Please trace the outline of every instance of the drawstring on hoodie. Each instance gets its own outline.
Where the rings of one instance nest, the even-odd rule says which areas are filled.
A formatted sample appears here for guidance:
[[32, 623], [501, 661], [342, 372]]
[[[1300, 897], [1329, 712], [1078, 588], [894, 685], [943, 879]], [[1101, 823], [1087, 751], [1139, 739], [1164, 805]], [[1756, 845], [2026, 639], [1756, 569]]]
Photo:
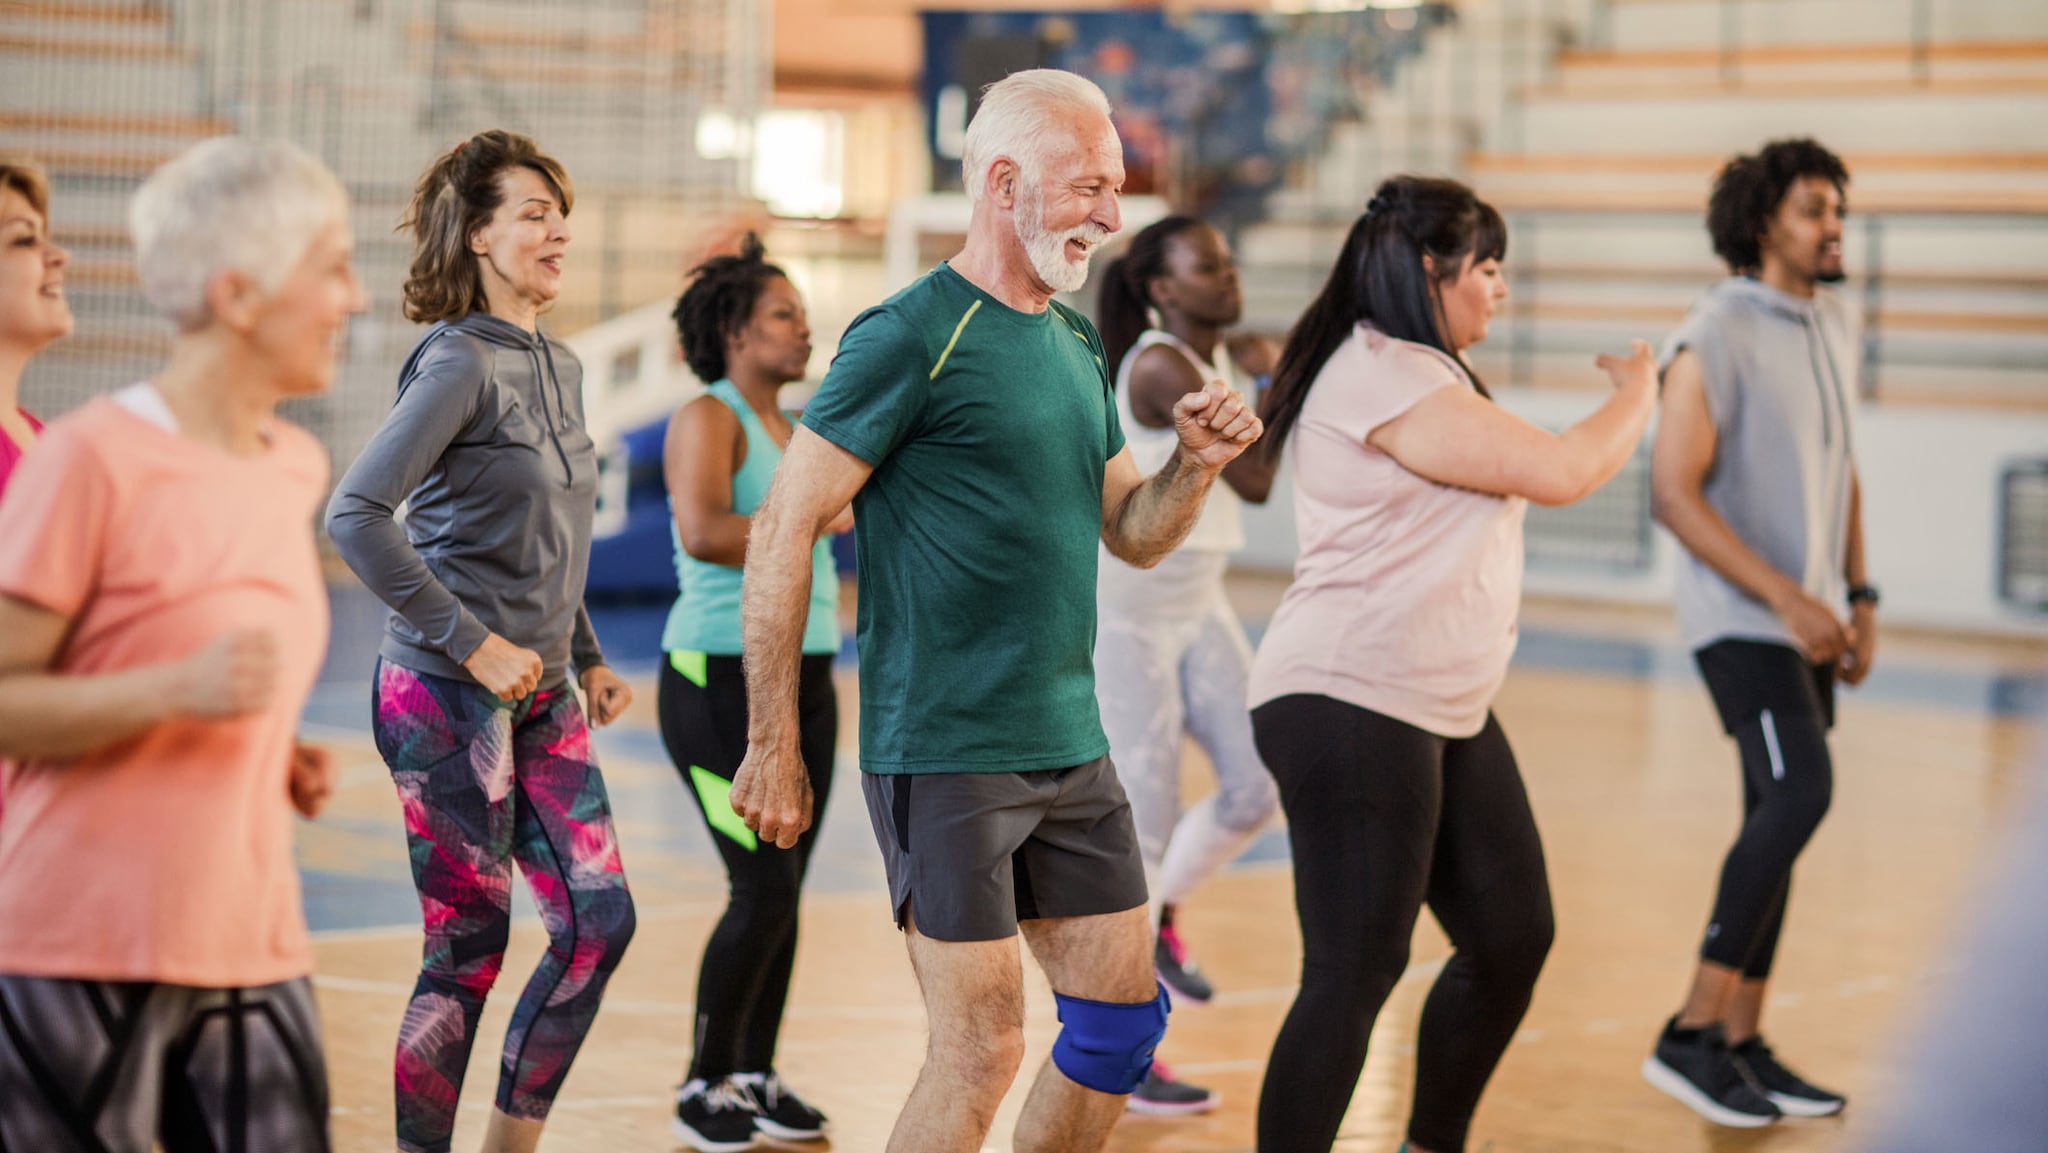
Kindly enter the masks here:
[[[544, 390], [541, 395], [541, 407], [549, 428], [551, 439], [564, 466], [566, 478], [565, 487], [573, 487], [574, 477], [572, 465], [561, 440], [554, 413], [549, 412], [546, 395]], [[555, 390], [555, 409], [566, 419], [566, 409], [559, 380], [547, 340], [536, 332], [534, 336], [546, 361], [546, 373]], [[530, 346], [528, 356], [533, 357], [537, 379], [541, 369], [540, 358], [534, 356]]]
[[[1802, 318], [1817, 381], [1823, 395], [1824, 443], [1831, 444], [1829, 417], [1838, 414], [1843, 433], [1844, 450], [1849, 451], [1846, 390], [1843, 386], [1840, 373], [1823, 334], [1819, 330], [1818, 317], [1811, 312], [1804, 312]], [[1821, 371], [1825, 361], [1825, 373]]]
[[[399, 373], [402, 392], [429, 345], [449, 331], [465, 332], [483, 339], [501, 350], [514, 346], [511, 334], [517, 333], [517, 343], [527, 354], [533, 370], [540, 410], [565, 473], [565, 488], [573, 488], [575, 480], [573, 464], [562, 441], [562, 426], [567, 420], [566, 399], [547, 339], [536, 330], [529, 332], [487, 313], [473, 313], [456, 321], [439, 322], [412, 352]], [[547, 394], [550, 382], [554, 391], [554, 405], [550, 407]]]

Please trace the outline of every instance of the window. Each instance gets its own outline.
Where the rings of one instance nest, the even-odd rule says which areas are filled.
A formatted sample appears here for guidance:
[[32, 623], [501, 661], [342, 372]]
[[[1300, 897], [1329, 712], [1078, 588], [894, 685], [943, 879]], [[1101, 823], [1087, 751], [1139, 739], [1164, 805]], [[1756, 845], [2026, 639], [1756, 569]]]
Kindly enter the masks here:
[[839, 113], [813, 110], [781, 109], [764, 112], [755, 127], [752, 190], [777, 216], [825, 218], [838, 216], [843, 208], [845, 173], [843, 155], [844, 121]]

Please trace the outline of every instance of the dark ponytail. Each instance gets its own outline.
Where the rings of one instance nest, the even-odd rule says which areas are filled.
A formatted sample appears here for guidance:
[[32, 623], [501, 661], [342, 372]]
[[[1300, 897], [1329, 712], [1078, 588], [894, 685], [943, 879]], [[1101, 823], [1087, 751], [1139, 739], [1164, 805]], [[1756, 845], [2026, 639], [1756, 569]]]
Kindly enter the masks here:
[[1174, 237], [1201, 226], [1201, 221], [1189, 216], [1173, 215], [1156, 221], [1135, 235], [1123, 255], [1109, 265], [1098, 298], [1098, 329], [1103, 341], [1112, 380], [1116, 378], [1123, 359], [1150, 325], [1150, 281], [1166, 274], [1166, 255], [1168, 244]]
[[[1369, 322], [1389, 336], [1435, 348], [1465, 363], [1449, 345], [1441, 326], [1440, 285], [1456, 277], [1469, 255], [1474, 263], [1506, 256], [1506, 229], [1500, 214], [1463, 184], [1446, 179], [1400, 175], [1385, 180], [1349, 233], [1324, 287], [1289, 334], [1264, 405], [1266, 453], [1277, 457], [1300, 414], [1310, 388], [1326, 363], [1360, 322]], [[1491, 395], [1467, 365], [1463, 369], [1481, 395]], [[1430, 277], [1423, 264], [1425, 254], [1434, 260], [1437, 275]]]

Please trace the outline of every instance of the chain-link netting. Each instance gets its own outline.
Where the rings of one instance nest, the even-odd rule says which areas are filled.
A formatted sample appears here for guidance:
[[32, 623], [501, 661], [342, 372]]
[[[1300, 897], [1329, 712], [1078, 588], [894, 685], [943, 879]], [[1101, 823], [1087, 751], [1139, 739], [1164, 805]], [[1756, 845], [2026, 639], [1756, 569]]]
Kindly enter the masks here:
[[742, 158], [705, 159], [696, 146], [702, 121], [748, 123], [766, 102], [768, 79], [762, 18], [755, 0], [93, 0], [92, 4], [0, 2], [0, 150], [40, 161], [52, 179], [52, 228], [73, 254], [67, 282], [78, 329], [34, 362], [24, 380], [23, 403], [46, 418], [154, 370], [169, 344], [137, 290], [125, 220], [127, 201], [149, 170], [199, 139], [230, 132], [287, 137], [317, 153], [343, 178], [353, 198], [360, 270], [374, 304], [352, 327], [342, 372], [331, 394], [292, 409], [344, 466], [383, 415], [392, 393], [397, 366], [419, 331], [399, 315], [399, 291], [410, 256], [409, 238], [394, 232], [416, 176], [432, 156], [475, 131], [496, 126], [526, 132], [564, 162], [576, 185], [575, 234], [562, 297], [543, 325], [562, 335], [675, 291], [700, 239], [735, 208], [743, 187]]

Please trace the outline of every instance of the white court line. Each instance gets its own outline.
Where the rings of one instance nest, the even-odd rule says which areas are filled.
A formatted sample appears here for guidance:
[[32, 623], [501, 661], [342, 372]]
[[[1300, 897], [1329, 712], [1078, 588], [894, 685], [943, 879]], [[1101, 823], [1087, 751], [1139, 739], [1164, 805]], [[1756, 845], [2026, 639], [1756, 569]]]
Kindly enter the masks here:
[[[792, 1006], [786, 1017], [817, 1020], [886, 1021], [916, 1020], [924, 1017], [921, 1005], [913, 1003], [893, 1006], [848, 1006], [814, 1007]], [[410, 997], [414, 991], [413, 984], [315, 974], [312, 981], [316, 988], [345, 992], [401, 998]], [[671, 1001], [619, 998], [608, 998], [603, 1001], [603, 1010], [648, 1015], [694, 1017], [694, 1001]]]
[[1170, 1068], [1177, 1078], [1182, 1074], [1201, 1076], [1223, 1073], [1254, 1072], [1263, 1070], [1267, 1063], [1265, 1058], [1204, 1062], [1172, 1062]]
[[[314, 943], [392, 940], [402, 940], [419, 937], [423, 930], [417, 923], [312, 931], [310, 936]], [[636, 906], [635, 921], [653, 921], [677, 919], [682, 917], [720, 913], [727, 904], [721, 900], [716, 902], [687, 902], [644, 909]], [[514, 917], [513, 924], [520, 925], [538, 924], [541, 920], [537, 914]], [[830, 893], [807, 897], [806, 901], [841, 896], [871, 896], [871, 894]]]
[[[922, 1005], [911, 1003], [897, 1006], [790, 1006], [789, 1016], [817, 1020], [868, 1020], [873, 1021], [914, 1020], [924, 1017]], [[316, 987], [337, 991], [401, 997], [411, 997], [415, 986], [407, 983], [315, 974], [313, 981]], [[1235, 1007], [1293, 1001], [1299, 986], [1289, 985], [1219, 994], [1210, 1004], [1220, 1007]], [[677, 1001], [607, 998], [603, 1003], [604, 1009], [658, 1015], [693, 1016], [695, 1009], [694, 1001]], [[1413, 963], [1400, 979], [1401, 984], [1432, 979], [1441, 969], [1445, 961], [1439, 959]], [[1189, 1069], [1211, 1067], [1188, 1065]]]
[[[551, 1109], [552, 1114], [619, 1109], [674, 1108], [673, 1097], [656, 1097], [638, 1096], [632, 1097], [581, 1098], [566, 1097], [556, 1100]], [[330, 1116], [373, 1116], [381, 1114], [383, 1109], [373, 1106], [358, 1107], [331, 1107]]]

